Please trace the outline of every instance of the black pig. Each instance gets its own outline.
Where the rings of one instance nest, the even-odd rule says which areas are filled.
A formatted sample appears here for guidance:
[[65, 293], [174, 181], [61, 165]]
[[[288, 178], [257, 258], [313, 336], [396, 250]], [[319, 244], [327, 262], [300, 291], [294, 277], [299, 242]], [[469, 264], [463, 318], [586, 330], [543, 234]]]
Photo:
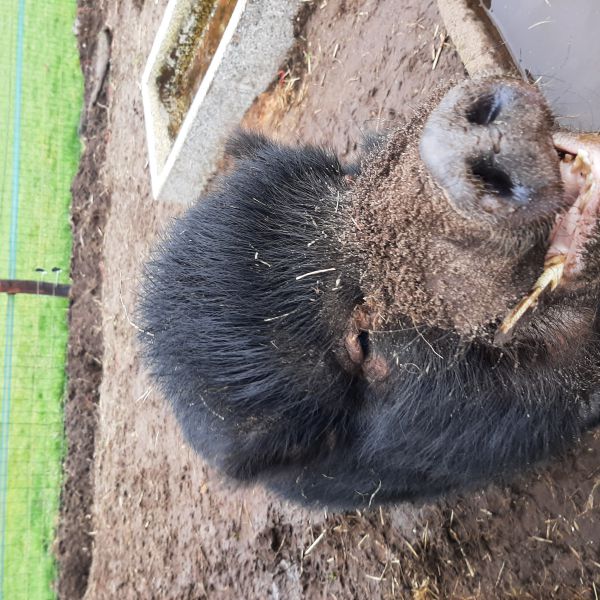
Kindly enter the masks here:
[[497, 326], [541, 274], [554, 221], [572, 205], [579, 191], [576, 175], [562, 177], [577, 150], [553, 142], [553, 119], [539, 91], [519, 81], [483, 78], [436, 93], [408, 124], [371, 143], [356, 167], [344, 167], [331, 152], [313, 147], [288, 148], [251, 133], [238, 133], [227, 148], [235, 164], [210, 193], [175, 222], [147, 265], [140, 304], [143, 352], [151, 373], [169, 400], [191, 446], [228, 475], [240, 481], [260, 481], [284, 495], [306, 503], [348, 507], [431, 497], [485, 483], [564, 451], [600, 419], [598, 319], [599, 247], [594, 235], [576, 253], [584, 266], [563, 280], [556, 291], [543, 294], [536, 309], [524, 315], [509, 334], [499, 335]]

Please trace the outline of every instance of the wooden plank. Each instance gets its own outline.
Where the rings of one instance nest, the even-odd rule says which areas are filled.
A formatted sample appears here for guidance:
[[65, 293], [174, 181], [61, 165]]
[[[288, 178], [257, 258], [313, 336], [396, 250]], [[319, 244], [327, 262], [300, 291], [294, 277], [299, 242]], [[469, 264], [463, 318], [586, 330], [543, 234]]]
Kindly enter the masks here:
[[0, 293], [15, 294], [22, 294], [45, 295], [63, 297], [69, 297], [70, 285], [62, 284], [56, 284], [48, 282], [41, 282], [29, 280], [0, 279]]
[[522, 77], [511, 55], [509, 50], [478, 0], [438, 0], [438, 7], [446, 29], [470, 77], [487, 76], [505, 76]]

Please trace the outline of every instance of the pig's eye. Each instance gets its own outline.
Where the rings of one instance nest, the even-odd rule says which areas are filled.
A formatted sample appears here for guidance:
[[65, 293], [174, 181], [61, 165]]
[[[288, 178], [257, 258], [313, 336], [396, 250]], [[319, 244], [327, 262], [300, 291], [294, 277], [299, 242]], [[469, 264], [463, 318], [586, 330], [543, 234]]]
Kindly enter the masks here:
[[498, 195], [504, 197], [510, 197], [513, 193], [513, 183], [509, 175], [504, 171], [496, 166], [485, 160], [478, 160], [473, 163], [471, 167], [471, 171], [476, 178], [483, 183], [486, 192]]
[[369, 356], [370, 348], [369, 339], [369, 335], [367, 331], [361, 331], [358, 336], [358, 341], [362, 350], [363, 354], [365, 357]]
[[478, 125], [487, 125], [493, 122], [498, 116], [502, 107], [502, 100], [497, 94], [493, 93], [494, 94], [484, 94], [473, 103], [467, 111], [466, 117], [469, 122]]

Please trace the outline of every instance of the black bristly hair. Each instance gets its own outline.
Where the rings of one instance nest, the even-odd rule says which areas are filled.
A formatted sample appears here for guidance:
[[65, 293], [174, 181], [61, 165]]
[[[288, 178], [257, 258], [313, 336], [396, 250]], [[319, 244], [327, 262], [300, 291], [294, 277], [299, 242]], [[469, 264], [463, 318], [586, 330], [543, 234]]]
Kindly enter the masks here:
[[347, 222], [346, 199], [349, 173], [332, 153], [313, 147], [287, 148], [256, 134], [239, 132], [228, 144], [228, 154], [235, 159], [231, 172], [220, 179], [214, 190], [176, 221], [147, 264], [140, 298], [141, 340], [145, 362], [173, 409], [191, 446], [228, 475], [241, 481], [259, 480], [288, 497], [313, 505], [326, 504], [335, 507], [370, 506], [381, 502], [423, 498], [479, 484], [565, 450], [588, 427], [598, 420], [598, 398], [587, 391], [597, 355], [582, 349], [578, 365], [561, 370], [538, 356], [519, 368], [495, 349], [462, 339], [454, 333], [406, 324], [392, 332], [371, 332], [361, 343], [365, 351], [375, 348], [390, 361], [392, 373], [385, 381], [370, 381], [343, 365], [338, 354], [354, 308], [363, 301], [357, 273], [361, 257], [346, 255], [342, 239]]
[[345, 433], [351, 408], [357, 400], [351, 376], [341, 370], [332, 352], [359, 293], [349, 280], [335, 286], [344, 275], [334, 218], [347, 175], [335, 156], [317, 148], [289, 149], [268, 141], [262, 136], [241, 132], [228, 143], [228, 154], [237, 159], [234, 171], [216, 184], [216, 190], [173, 224], [171, 231], [147, 266], [141, 309], [146, 334], [143, 338], [148, 365], [172, 404], [190, 443], [236, 478], [248, 479], [276, 466], [319, 455], [331, 442], [331, 432]]

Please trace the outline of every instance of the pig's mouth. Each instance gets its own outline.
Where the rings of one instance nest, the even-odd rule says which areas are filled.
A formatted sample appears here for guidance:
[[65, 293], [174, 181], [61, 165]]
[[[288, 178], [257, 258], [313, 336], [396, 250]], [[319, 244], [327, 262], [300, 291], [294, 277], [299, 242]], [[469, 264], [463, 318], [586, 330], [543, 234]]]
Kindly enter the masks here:
[[558, 214], [550, 234], [548, 249], [545, 256], [544, 269], [531, 291], [505, 318], [498, 329], [501, 334], [507, 335], [527, 311], [536, 304], [541, 294], [548, 288], [551, 292], [560, 286], [566, 287], [574, 285], [585, 268], [585, 252], [588, 242], [595, 231], [600, 211], [600, 136], [593, 134], [583, 134], [577, 135], [561, 132], [553, 136], [554, 145], [560, 159], [560, 172], [564, 188], [567, 210]]
[[564, 267], [563, 278], [567, 281], [574, 278], [583, 270], [584, 264], [583, 256], [586, 244], [592, 234], [596, 224], [600, 203], [600, 136], [586, 134], [577, 136], [565, 133], [559, 133], [554, 136], [555, 149], [559, 152], [561, 177], [570, 206], [567, 212], [558, 216], [550, 237], [550, 243], [546, 258], [548, 260], [564, 256]]

